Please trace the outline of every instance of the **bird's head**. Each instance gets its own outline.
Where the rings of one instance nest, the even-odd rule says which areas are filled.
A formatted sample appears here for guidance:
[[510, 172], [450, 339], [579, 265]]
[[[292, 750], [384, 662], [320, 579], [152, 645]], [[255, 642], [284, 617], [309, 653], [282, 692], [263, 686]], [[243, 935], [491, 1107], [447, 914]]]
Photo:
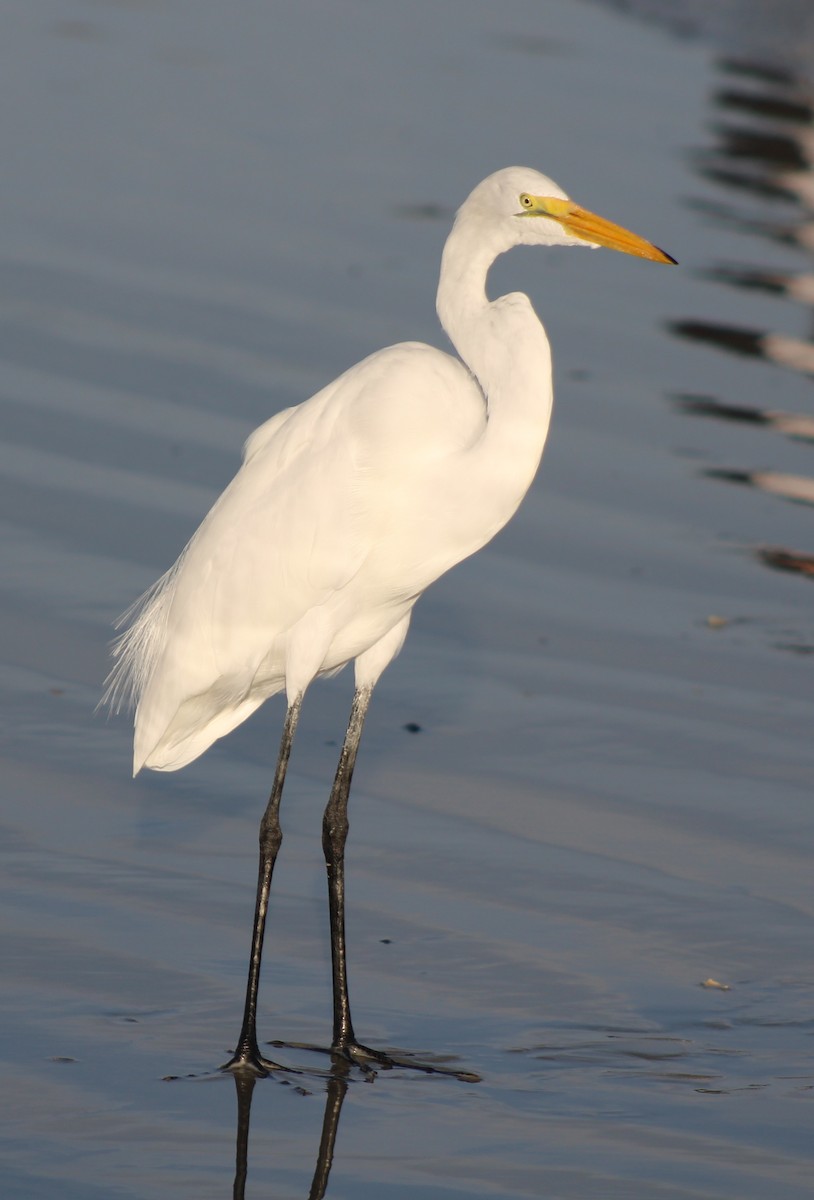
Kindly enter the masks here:
[[581, 246], [596, 247], [602, 246], [656, 262], [675, 263], [675, 259], [651, 243], [621, 226], [593, 213], [576, 203], [550, 178], [530, 168], [510, 167], [495, 173], [478, 184], [460, 210], [459, 218], [481, 222], [495, 232], [499, 229], [507, 245]]

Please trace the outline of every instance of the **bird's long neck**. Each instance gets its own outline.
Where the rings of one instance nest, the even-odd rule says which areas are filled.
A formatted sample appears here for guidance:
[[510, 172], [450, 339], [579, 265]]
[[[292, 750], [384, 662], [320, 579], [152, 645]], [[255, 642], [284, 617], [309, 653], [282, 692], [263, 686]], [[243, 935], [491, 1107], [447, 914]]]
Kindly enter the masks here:
[[437, 300], [438, 316], [460, 357], [472, 373], [483, 394], [486, 407], [486, 422], [483, 436], [467, 455], [467, 470], [493, 495], [500, 526], [515, 512], [537, 470], [550, 426], [553, 397], [550, 348], [546, 334], [527, 297], [515, 292], [490, 303], [486, 294], [486, 276], [493, 261], [506, 247], [473, 237], [473, 231], [456, 223], [444, 249]]

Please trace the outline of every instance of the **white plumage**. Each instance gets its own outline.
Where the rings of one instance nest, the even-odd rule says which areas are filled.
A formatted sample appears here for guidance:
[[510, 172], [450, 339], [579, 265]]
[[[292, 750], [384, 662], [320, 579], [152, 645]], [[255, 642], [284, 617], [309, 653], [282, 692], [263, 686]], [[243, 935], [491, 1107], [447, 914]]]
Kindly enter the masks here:
[[[440, 319], [459, 357], [416, 342], [400, 343], [369, 356], [298, 407], [277, 414], [253, 433], [246, 444], [242, 466], [173, 567], [139, 603], [129, 628], [118, 641], [108, 695], [114, 705], [136, 700], [134, 769], [174, 770], [190, 762], [252, 713], [267, 697], [286, 689], [290, 714], [313, 679], [355, 661], [356, 693], [368, 697], [380, 674], [402, 646], [414, 603], [432, 581], [490, 540], [515, 512], [534, 477], [546, 440], [552, 409], [551, 361], [547, 337], [527, 297], [516, 292], [489, 302], [484, 288], [489, 267], [498, 255], [516, 245], [606, 245], [658, 261], [673, 261], [653, 246], [575, 205], [551, 179], [527, 168], [508, 168], [482, 181], [462, 206], [444, 249], [437, 303]], [[229, 1065], [260, 1067], [249, 1037], [244, 1023], [244, 1057]], [[334, 1049], [343, 1042], [335, 1023]]]

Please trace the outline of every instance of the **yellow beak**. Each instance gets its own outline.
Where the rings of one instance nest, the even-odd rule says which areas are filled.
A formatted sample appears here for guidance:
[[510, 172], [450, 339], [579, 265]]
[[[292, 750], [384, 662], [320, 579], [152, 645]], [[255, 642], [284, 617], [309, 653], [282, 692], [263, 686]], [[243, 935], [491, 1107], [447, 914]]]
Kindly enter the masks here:
[[658, 247], [628, 230], [581, 207], [572, 201], [559, 198], [538, 196], [523, 193], [520, 198], [522, 211], [517, 215], [525, 217], [545, 217], [557, 221], [569, 234], [585, 241], [656, 262], [676, 264], [676, 260]]

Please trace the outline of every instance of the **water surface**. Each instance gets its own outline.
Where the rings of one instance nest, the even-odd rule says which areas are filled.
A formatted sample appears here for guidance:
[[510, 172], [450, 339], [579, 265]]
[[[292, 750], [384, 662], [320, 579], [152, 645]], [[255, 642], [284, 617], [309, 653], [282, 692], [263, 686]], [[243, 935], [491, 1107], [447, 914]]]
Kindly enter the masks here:
[[[6, 3], [2, 54], [3, 218], [0, 228], [0, 480], [4, 978], [0, 1046], [4, 1193], [18, 1200], [230, 1196], [235, 1177], [247, 1196], [566, 1198], [801, 1200], [811, 1192], [812, 1010], [812, 561], [811, 83], [802, 31], [762, 58], [721, 24], [680, 29], [583, 3], [303, 4], [146, 3]], [[171, 562], [236, 466], [242, 440], [261, 419], [306, 396], [371, 349], [409, 337], [443, 344], [432, 309], [439, 253], [454, 208], [483, 174], [515, 161], [541, 167], [586, 204], [665, 245], [683, 264], [669, 272], [611, 254], [513, 253], [493, 271], [492, 290], [526, 289], [550, 328], [558, 380], [555, 421], [542, 472], [518, 517], [486, 551], [438, 583], [418, 605], [408, 646], [379, 686], [357, 774], [349, 861], [351, 977], [358, 1033], [371, 1043], [449, 1055], [483, 1077], [479, 1084], [393, 1072], [364, 1080], [290, 1075], [259, 1082], [240, 1138], [234, 1081], [215, 1072], [238, 1032], [259, 821], [283, 713], [275, 702], [182, 774], [129, 778], [130, 725], [95, 715], [113, 618]], [[261, 1006], [261, 1036], [324, 1043], [331, 1011], [319, 823], [351, 694], [347, 674], [309, 694], [288, 785]], [[326, 1068], [326, 1060], [280, 1049], [292, 1066]]]

